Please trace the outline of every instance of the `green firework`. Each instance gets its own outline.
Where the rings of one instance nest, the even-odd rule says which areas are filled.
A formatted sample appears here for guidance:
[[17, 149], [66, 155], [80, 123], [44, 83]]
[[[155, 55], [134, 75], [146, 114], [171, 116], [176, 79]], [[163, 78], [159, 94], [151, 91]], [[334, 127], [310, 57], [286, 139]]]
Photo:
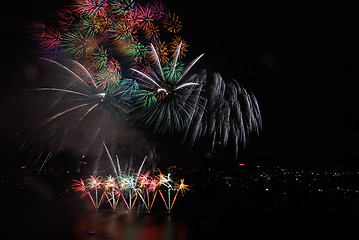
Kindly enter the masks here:
[[86, 34], [80, 31], [71, 31], [69, 32], [64, 34], [63, 36], [62, 47], [63, 45], [65, 51], [76, 56], [80, 56], [87, 55], [93, 52], [97, 47], [97, 40], [93, 37]]
[[[102, 46], [98, 46], [100, 47], [97, 47], [93, 54], [91, 56], [91, 61], [94, 67], [99, 70], [101, 71], [106, 65], [108, 61], [108, 54], [106, 48], [105, 50]], [[105, 68], [104, 70], [106, 70]]]
[[163, 68], [164, 78], [165, 76], [166, 81], [172, 83], [176, 83], [178, 79], [182, 76], [182, 72], [184, 68], [184, 64], [180, 62], [177, 62], [176, 65], [175, 70], [172, 76], [172, 71], [174, 62], [172, 61], [168, 61], [166, 66], [164, 67]]
[[146, 90], [139, 90], [137, 95], [138, 97], [138, 101], [141, 105], [145, 107], [149, 107], [156, 103], [157, 101], [156, 97], [155, 97], [154, 93]]

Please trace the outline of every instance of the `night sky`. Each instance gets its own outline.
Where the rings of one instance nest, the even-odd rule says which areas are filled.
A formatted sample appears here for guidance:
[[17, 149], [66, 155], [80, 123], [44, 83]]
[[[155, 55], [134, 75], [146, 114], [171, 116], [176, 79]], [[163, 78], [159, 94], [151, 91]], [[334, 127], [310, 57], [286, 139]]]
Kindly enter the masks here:
[[[252, 91], [257, 98], [262, 112], [263, 130], [259, 138], [252, 137], [246, 150], [240, 152], [240, 160], [248, 163], [252, 162], [272, 166], [319, 167], [348, 167], [359, 166], [359, 160], [357, 151], [358, 139], [357, 92], [356, 94], [358, 57], [355, 51], [358, 41], [355, 37], [357, 30], [357, 14], [352, 6], [343, 2], [322, 4], [302, 1], [295, 3], [267, 1], [265, 4], [253, 1], [248, 2], [224, 1], [183, 0], [166, 3], [168, 7], [179, 15], [183, 23], [183, 34], [190, 44], [190, 54], [193, 58], [205, 52], [202, 65], [209, 70], [221, 73], [224, 78], [236, 78], [241, 85]], [[69, 1], [44, 1], [36, 0], [24, 2], [10, 2], [11, 7], [6, 7], [1, 15], [2, 38], [1, 36], [2, 58], [1, 70], [3, 87], [6, 91], [21, 78], [21, 64], [32, 55], [24, 32], [27, 21], [33, 19], [37, 20], [45, 19], [53, 14], [58, 6], [66, 5]]]

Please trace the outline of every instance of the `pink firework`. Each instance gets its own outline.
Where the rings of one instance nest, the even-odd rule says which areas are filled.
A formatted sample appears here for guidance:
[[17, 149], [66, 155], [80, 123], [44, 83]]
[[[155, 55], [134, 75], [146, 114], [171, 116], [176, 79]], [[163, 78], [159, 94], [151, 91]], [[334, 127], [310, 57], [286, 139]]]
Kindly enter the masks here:
[[156, 2], [155, 0], [151, 6], [153, 14], [154, 14], [155, 20], [158, 20], [162, 18], [165, 13], [166, 7], [164, 6], [166, 5], [161, 2], [156, 0]]
[[72, 180], [75, 182], [72, 186], [75, 192], [80, 192], [82, 193], [80, 197], [82, 198], [86, 196], [87, 192], [87, 189], [83, 180], [81, 179], [79, 180]]
[[150, 172], [151, 171], [148, 171], [144, 174], [140, 174], [137, 178], [139, 184], [139, 188], [147, 187], [151, 181], [151, 177], [149, 176]]
[[142, 72], [143, 73], [147, 75], [151, 75], [153, 72], [152, 67], [151, 69], [150, 62], [148, 60], [144, 59], [144, 60], [141, 61], [143, 62], [137, 63], [135, 62], [131, 64], [131, 67]]
[[108, 4], [108, 0], [75, 0], [75, 3], [73, 4], [75, 11], [79, 13], [80, 15], [89, 16], [98, 16], [96, 15], [104, 16], [106, 13]]
[[99, 189], [101, 188], [102, 180], [102, 179], [98, 177], [91, 176], [85, 181], [87, 182], [87, 186], [90, 190], [95, 189]]
[[148, 4], [146, 7], [142, 7], [140, 4], [136, 9], [135, 11], [137, 16], [137, 20], [136, 23], [140, 29], [141, 29], [145, 30], [151, 26], [153, 26], [153, 23], [155, 19], [155, 15], [152, 10], [152, 9]]
[[159, 184], [159, 180], [155, 179], [151, 179], [151, 180], [148, 185], [147, 189], [152, 192], [155, 191]]
[[138, 11], [136, 10], [134, 11], [128, 12], [130, 13], [126, 15], [126, 19], [125, 19], [127, 24], [133, 28], [139, 25], [139, 24], [141, 20], [139, 18]]

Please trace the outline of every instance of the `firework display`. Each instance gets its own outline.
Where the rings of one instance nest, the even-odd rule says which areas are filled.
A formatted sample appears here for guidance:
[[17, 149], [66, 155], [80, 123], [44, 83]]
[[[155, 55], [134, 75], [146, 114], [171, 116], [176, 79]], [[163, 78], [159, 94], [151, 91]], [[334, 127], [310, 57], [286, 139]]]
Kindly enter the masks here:
[[[75, 192], [81, 192], [81, 198], [88, 196], [95, 209], [97, 210], [101, 207], [106, 208], [107, 204], [114, 212], [121, 200], [125, 209], [130, 211], [134, 209], [135, 204], [139, 202], [147, 211], [151, 211], [158, 193], [159, 193], [161, 201], [163, 201], [166, 210], [171, 211], [179, 193], [183, 196], [188, 189], [188, 185], [184, 184], [184, 179], [182, 179], [178, 182], [174, 183], [169, 174], [165, 175], [160, 172], [158, 176], [150, 177], [150, 171], [148, 171], [144, 174], [139, 173], [135, 174], [131, 171], [129, 174], [120, 173], [119, 177], [113, 177], [110, 175], [106, 177], [98, 177], [91, 176], [87, 179], [73, 180], [75, 182], [72, 186]], [[171, 191], [177, 192], [172, 200], [170, 197]], [[163, 192], [167, 192], [167, 200], [163, 193]], [[103, 192], [99, 198], [99, 192]]]
[[[36, 108], [28, 118], [26, 129], [33, 132], [28, 147], [36, 139], [51, 150], [47, 154], [42, 151], [38, 161], [45, 156], [39, 172], [50, 157], [64, 150], [70, 150], [83, 157], [91, 152], [96, 159], [94, 174], [98, 170], [103, 153], [111, 157], [105, 143], [115, 149], [121, 159], [131, 165], [133, 161], [141, 159], [145, 156], [154, 156], [156, 145], [147, 137], [152, 134], [167, 137], [176, 137], [178, 144], [193, 146], [197, 142], [204, 139], [213, 143], [209, 146], [213, 152], [216, 141], [222, 147], [232, 144], [237, 159], [240, 145], [245, 146], [252, 132], [259, 134], [262, 126], [260, 110], [254, 94], [244, 88], [235, 80], [226, 81], [217, 73], [209, 74], [204, 70], [196, 70], [204, 54], [189, 59], [189, 41], [182, 36], [183, 24], [180, 16], [167, 8], [165, 4], [159, 1], [109, 0], [74, 0], [70, 5], [60, 9], [49, 25], [39, 20], [30, 24], [31, 38], [39, 48], [36, 70], [42, 74], [32, 75], [34, 85], [23, 94], [27, 94], [24, 103], [26, 109]], [[124, 194], [118, 189], [127, 189], [126, 193], [135, 197], [129, 197], [127, 204], [130, 209], [135, 202], [141, 201], [149, 210], [158, 195], [162, 200], [169, 211], [178, 195], [178, 190], [171, 202], [171, 192], [174, 188], [164, 174], [160, 174], [158, 180], [160, 185], [167, 188], [167, 197], [162, 190], [146, 183], [141, 187], [137, 187], [138, 179], [145, 179], [145, 176], [127, 176], [126, 181], [116, 174], [116, 180], [91, 178], [93, 183], [85, 189], [96, 192], [92, 199], [96, 208], [107, 197], [115, 210], [119, 199], [124, 199]], [[102, 195], [98, 193], [106, 181], [110, 185], [120, 181], [121, 185], [110, 187]], [[155, 160], [160, 157], [153, 157], [146, 162], [154, 163], [146, 169], [155, 169]], [[148, 197], [151, 191], [154, 195], [152, 202]]]

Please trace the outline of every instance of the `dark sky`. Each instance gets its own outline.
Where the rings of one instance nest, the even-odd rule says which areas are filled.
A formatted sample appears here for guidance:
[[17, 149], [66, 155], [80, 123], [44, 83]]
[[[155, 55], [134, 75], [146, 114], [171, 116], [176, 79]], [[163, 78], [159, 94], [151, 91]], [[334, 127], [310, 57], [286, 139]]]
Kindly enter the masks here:
[[[193, 57], [205, 52], [203, 62], [210, 70], [218, 72], [227, 78], [234, 78], [256, 95], [262, 112], [263, 122], [263, 130], [259, 138], [252, 138], [246, 150], [242, 151], [240, 157], [245, 161], [259, 162], [267, 165], [298, 166], [302, 167], [311, 166], [359, 166], [357, 148], [358, 125], [356, 84], [358, 83], [358, 56], [355, 51], [358, 41], [355, 37], [357, 30], [357, 15], [353, 6], [342, 2], [319, 4], [312, 1], [295, 3], [286, 1], [261, 3], [253, 1], [221, 1], [184, 0], [167, 2], [170, 9], [179, 14], [184, 26], [184, 34], [190, 43]], [[3, 63], [0, 68], [3, 76], [2, 83], [5, 89], [15, 80], [21, 71], [17, 68], [32, 50], [28, 48], [24, 34], [24, 26], [29, 19], [44, 19], [54, 13], [56, 7], [62, 5], [62, 1], [49, 1], [35, 0], [22, 3], [10, 2], [11, 6], [1, 16], [2, 33], [1, 42]]]
[[[192, 46], [196, 46], [195, 52], [206, 52], [205, 59], [212, 68], [228, 78], [235, 78], [243, 85], [254, 92], [260, 104], [263, 120], [263, 131], [259, 139], [253, 138], [248, 148], [242, 154], [245, 159], [287, 166], [317, 166], [358, 166], [357, 139], [358, 130], [357, 101], [355, 85], [358, 76], [356, 72], [358, 61], [354, 51], [357, 40], [355, 36], [355, 24], [358, 20], [352, 6], [345, 3], [328, 3], [322, 4], [302, 1], [297, 3], [282, 1], [258, 1], [210, 1], [181, 1], [178, 12], [182, 12], [183, 18], [193, 40]], [[175, 10], [176, 1], [170, 5]]]

